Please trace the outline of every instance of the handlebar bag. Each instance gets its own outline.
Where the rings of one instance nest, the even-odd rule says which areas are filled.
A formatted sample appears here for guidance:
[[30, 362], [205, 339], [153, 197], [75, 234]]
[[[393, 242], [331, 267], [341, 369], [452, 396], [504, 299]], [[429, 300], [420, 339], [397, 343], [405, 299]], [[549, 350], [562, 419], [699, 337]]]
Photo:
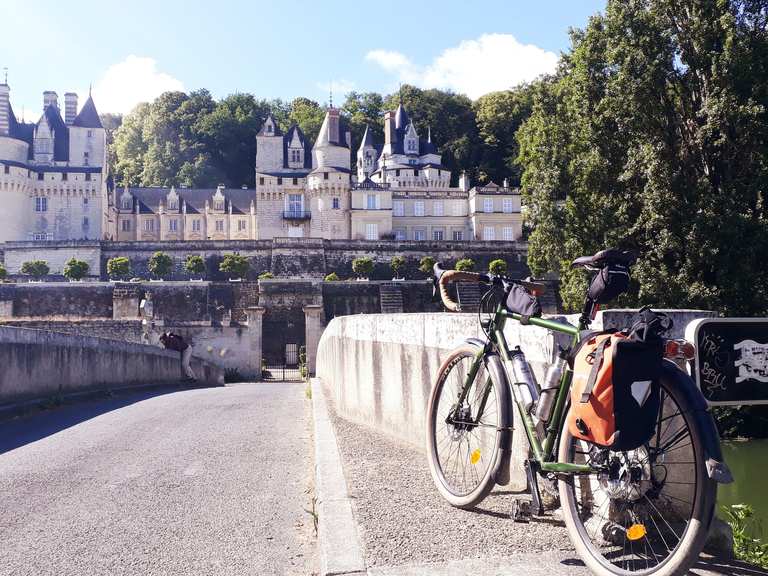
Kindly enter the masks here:
[[602, 267], [593, 278], [588, 289], [588, 297], [594, 302], [600, 304], [606, 303], [614, 299], [628, 289], [630, 279], [629, 268], [624, 265], [615, 263]]
[[577, 350], [573, 362], [574, 375], [571, 391], [571, 407], [568, 417], [568, 429], [574, 437], [617, 451], [632, 450], [648, 442], [654, 434], [660, 402], [660, 388], [659, 381], [663, 357], [661, 340], [643, 342], [619, 332], [593, 335]]
[[542, 312], [541, 306], [537, 298], [520, 285], [512, 284], [506, 297], [506, 308], [510, 311], [522, 315], [524, 318], [537, 317], [541, 316]]

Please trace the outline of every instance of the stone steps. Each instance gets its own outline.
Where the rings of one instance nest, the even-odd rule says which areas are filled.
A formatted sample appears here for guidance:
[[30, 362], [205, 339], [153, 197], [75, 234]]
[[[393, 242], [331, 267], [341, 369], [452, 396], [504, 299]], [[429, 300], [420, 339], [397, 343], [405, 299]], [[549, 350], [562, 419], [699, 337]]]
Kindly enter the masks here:
[[380, 304], [382, 313], [403, 313], [403, 298], [401, 286], [396, 283], [386, 283], [380, 285], [379, 289], [380, 293]]

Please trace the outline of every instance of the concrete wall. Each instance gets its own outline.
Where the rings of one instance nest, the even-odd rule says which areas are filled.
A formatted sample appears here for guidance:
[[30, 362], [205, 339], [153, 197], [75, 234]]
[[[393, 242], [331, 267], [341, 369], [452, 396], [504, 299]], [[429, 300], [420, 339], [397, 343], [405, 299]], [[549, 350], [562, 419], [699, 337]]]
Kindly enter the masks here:
[[[440, 364], [448, 351], [469, 337], [484, 338], [475, 314], [423, 314], [361, 315], [337, 317], [330, 322], [320, 340], [316, 360], [316, 373], [328, 390], [340, 414], [353, 421], [367, 425], [424, 449], [426, 408], [433, 381]], [[559, 344], [567, 345], [568, 337], [553, 334], [541, 328], [508, 322], [505, 335], [510, 346], [521, 345], [540, 383], [548, 365], [554, 359]], [[526, 456], [524, 434], [515, 434], [513, 438], [512, 487], [524, 490], [525, 484], [522, 462]], [[711, 316], [712, 312], [692, 311], [673, 311], [677, 330], [684, 330], [685, 325], [692, 319]], [[592, 326], [597, 329], [627, 317], [628, 311], [604, 311]]]
[[[179, 382], [182, 378], [179, 354], [150, 346], [104, 339], [1, 326], [0, 331], [0, 399], [0, 405], [48, 398], [62, 395], [141, 385]], [[192, 365], [202, 383], [223, 384], [223, 371], [197, 359]]]

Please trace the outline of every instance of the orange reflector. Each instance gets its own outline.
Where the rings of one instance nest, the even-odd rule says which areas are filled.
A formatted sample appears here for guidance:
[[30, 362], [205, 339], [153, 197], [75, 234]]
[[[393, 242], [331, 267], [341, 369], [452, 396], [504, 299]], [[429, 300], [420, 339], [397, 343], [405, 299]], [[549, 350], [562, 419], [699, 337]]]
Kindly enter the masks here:
[[481, 453], [480, 449], [475, 449], [471, 454], [470, 458], [471, 464], [475, 464], [479, 461], [481, 457]]
[[626, 529], [627, 538], [631, 541], [635, 541], [640, 539], [644, 537], [647, 533], [645, 526], [642, 524], [634, 524]]

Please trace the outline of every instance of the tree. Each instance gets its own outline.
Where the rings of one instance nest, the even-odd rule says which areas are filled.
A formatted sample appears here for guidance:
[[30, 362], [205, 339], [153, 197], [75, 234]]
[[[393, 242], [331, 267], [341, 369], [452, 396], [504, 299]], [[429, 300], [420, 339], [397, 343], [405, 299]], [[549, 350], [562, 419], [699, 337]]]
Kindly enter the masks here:
[[505, 260], [501, 259], [496, 259], [491, 261], [489, 265], [489, 272], [494, 275], [499, 276], [506, 275], [507, 271], [507, 264]]
[[428, 276], [432, 276], [434, 266], [436, 262], [434, 258], [430, 256], [425, 256], [420, 259], [419, 264], [419, 271], [420, 271]]
[[22, 264], [21, 273], [39, 279], [49, 274], [50, 269], [46, 261], [42, 260], [34, 260], [32, 261], [27, 261]]
[[306, 138], [313, 142], [315, 141], [318, 135], [325, 116], [325, 110], [316, 102], [307, 98], [300, 97], [295, 99], [291, 102], [291, 106], [289, 119], [291, 123], [295, 123], [300, 127]]
[[468, 272], [473, 270], [475, 266], [474, 260], [467, 258], [462, 258], [457, 261], [455, 265], [455, 269], [459, 271], [463, 271]]
[[70, 280], [77, 281], [88, 275], [89, 270], [89, 266], [87, 262], [73, 258], [66, 262], [63, 272], [63, 275]]
[[401, 256], [394, 256], [391, 260], [391, 267], [394, 273], [395, 277], [400, 277], [400, 273], [405, 266], [406, 262], [405, 258]]
[[184, 268], [189, 275], [198, 276], [205, 274], [206, 268], [205, 262], [201, 255], [191, 254], [186, 257]]
[[2, 282], [6, 279], [7, 275], [7, 271], [5, 267], [1, 264], [0, 265], [0, 282]]
[[324, 281], [328, 282], [339, 281], [339, 277], [335, 272], [331, 272], [324, 277]]
[[569, 268], [571, 259], [609, 246], [635, 250], [641, 256], [632, 273], [637, 283], [620, 304], [705, 308], [736, 316], [760, 316], [768, 312], [768, 270], [762, 264], [768, 245], [768, 205], [763, 198], [768, 185], [767, 145], [768, 139], [768, 37], [765, 1], [725, 0], [720, 2], [656, 0], [624, 2], [609, 0], [605, 13], [591, 18], [586, 28], [572, 33], [572, 49], [562, 57], [557, 73], [535, 88], [532, 115], [518, 132], [524, 198], [533, 229], [529, 242], [529, 266], [536, 276], [552, 270], [560, 276], [563, 301], [568, 310], [579, 310], [587, 280], [585, 272]]
[[341, 110], [348, 119], [354, 143], [360, 144], [367, 125], [367, 127], [375, 142], [383, 143], [384, 137], [382, 118], [384, 112], [383, 97], [379, 94], [374, 92], [358, 93], [353, 91], [348, 94]]
[[173, 259], [165, 253], [161, 251], [157, 251], [149, 258], [148, 267], [150, 273], [159, 278], [165, 278], [170, 275], [173, 269]]
[[259, 280], [263, 280], [274, 279], [275, 277], [273, 273], [269, 271], [266, 271], [259, 274], [258, 277]]
[[247, 257], [237, 254], [229, 254], [224, 256], [219, 267], [220, 271], [228, 274], [230, 279], [241, 278], [246, 278], [250, 269], [250, 263]]
[[107, 262], [107, 270], [108, 276], [112, 279], [125, 279], [130, 275], [131, 271], [130, 260], [126, 257], [112, 257]]
[[352, 269], [358, 278], [366, 278], [370, 277], [371, 273], [373, 272], [374, 266], [373, 260], [369, 257], [358, 257], [353, 260], [352, 265]]

